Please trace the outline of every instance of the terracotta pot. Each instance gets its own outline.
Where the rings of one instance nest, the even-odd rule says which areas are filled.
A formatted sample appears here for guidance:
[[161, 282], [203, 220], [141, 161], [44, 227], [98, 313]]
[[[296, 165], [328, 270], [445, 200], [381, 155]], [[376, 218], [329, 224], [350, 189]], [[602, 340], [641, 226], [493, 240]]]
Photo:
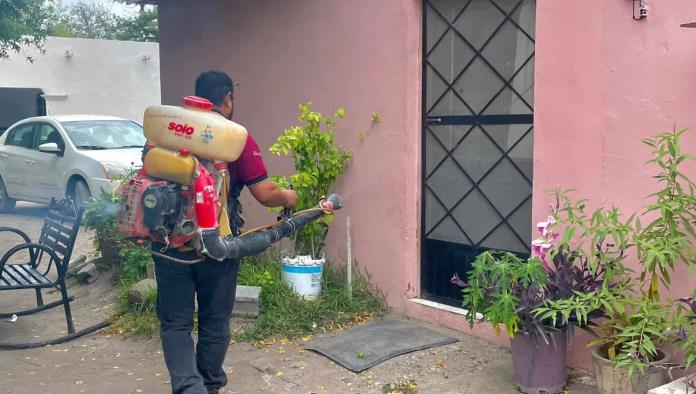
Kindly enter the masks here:
[[[601, 394], [623, 394], [646, 393], [651, 389], [667, 383], [667, 373], [665, 369], [661, 368], [647, 368], [643, 375], [640, 371], [636, 371], [629, 377], [627, 369], [615, 367], [612, 361], [601, 354], [606, 354], [606, 350], [599, 348], [595, 348], [592, 352], [593, 367], [597, 383], [598, 392]], [[654, 362], [654, 364], [669, 362], [670, 357], [661, 352], [662, 358]]]
[[535, 394], [554, 394], [563, 392], [567, 377], [566, 366], [566, 356], [567, 342], [565, 330], [549, 334], [554, 338], [547, 344], [537, 335], [517, 333], [511, 341], [511, 345], [514, 373], [518, 390], [524, 393]]
[[119, 257], [119, 250], [117, 241], [113, 238], [109, 237], [98, 237], [99, 251], [103, 260], [108, 262], [112, 262], [116, 261]]

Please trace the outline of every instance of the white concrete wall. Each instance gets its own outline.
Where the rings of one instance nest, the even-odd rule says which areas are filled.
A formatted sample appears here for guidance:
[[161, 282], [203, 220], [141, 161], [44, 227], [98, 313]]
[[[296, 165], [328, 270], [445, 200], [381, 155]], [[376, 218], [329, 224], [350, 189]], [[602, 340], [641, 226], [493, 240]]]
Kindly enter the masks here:
[[[118, 116], [142, 122], [143, 112], [146, 106], [160, 103], [160, 82], [159, 43], [83, 39], [48, 37], [45, 44], [46, 54], [42, 55], [36, 51], [16, 54], [6, 61], [0, 60], [0, 87], [21, 87], [42, 88], [46, 96], [47, 109], [50, 114], [97, 114]], [[27, 54], [36, 58], [33, 64], [25, 60]], [[65, 57], [65, 50], [72, 52], [72, 57]], [[149, 56], [149, 60], [143, 60], [143, 55]], [[64, 99], [59, 95], [68, 95]]]

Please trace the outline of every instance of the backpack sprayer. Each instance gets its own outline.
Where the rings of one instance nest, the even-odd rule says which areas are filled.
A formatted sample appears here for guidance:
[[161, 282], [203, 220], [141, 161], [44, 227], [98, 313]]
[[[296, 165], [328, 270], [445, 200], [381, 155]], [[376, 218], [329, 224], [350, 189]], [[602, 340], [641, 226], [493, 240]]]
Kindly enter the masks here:
[[[277, 223], [252, 230], [238, 236], [233, 236], [226, 207], [229, 181], [227, 166], [239, 158], [246, 142], [247, 132], [244, 127], [212, 112], [213, 105], [209, 100], [189, 95], [182, 100], [183, 106], [151, 106], [146, 109], [144, 117], [144, 130], [147, 141], [143, 154], [143, 167], [137, 174], [126, 180], [120, 189], [121, 207], [117, 223], [117, 230], [127, 238], [139, 241], [147, 240], [164, 245], [160, 252], [173, 248], [197, 251], [199, 255], [219, 260], [235, 259], [264, 252], [271, 244], [291, 235], [304, 226], [342, 207], [341, 197], [333, 194], [320, 201], [316, 207], [293, 214], [286, 214]], [[153, 254], [181, 263], [199, 263], [203, 258], [190, 261], [178, 259], [153, 250]]]

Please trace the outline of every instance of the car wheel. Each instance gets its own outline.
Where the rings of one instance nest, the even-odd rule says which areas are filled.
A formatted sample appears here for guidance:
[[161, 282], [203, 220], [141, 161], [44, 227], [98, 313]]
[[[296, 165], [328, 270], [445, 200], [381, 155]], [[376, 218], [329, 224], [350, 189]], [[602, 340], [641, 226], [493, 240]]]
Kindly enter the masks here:
[[0, 178], [0, 213], [4, 213], [12, 211], [14, 209], [16, 201], [8, 196], [5, 186], [3, 182], [2, 178]]
[[77, 208], [79, 209], [83, 208], [91, 196], [90, 190], [85, 181], [79, 180], [74, 183], [70, 196], [73, 200]]

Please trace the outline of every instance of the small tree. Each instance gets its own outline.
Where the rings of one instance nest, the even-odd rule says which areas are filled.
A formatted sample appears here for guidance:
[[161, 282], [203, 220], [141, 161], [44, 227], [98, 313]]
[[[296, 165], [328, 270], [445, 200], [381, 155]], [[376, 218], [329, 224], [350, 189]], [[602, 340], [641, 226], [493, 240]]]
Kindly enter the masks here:
[[[293, 186], [298, 191], [298, 200], [296, 206], [296, 210], [308, 209], [316, 205], [320, 199], [326, 196], [337, 179], [343, 172], [351, 156], [351, 152], [337, 147], [334, 142], [335, 138], [333, 130], [337, 120], [344, 117], [345, 109], [339, 108], [331, 118], [311, 110], [311, 102], [299, 105], [300, 114], [298, 118], [302, 124], [285, 130], [284, 132], [270, 148], [270, 152], [278, 156], [291, 156], [297, 173], [289, 177], [276, 176], [272, 177], [281, 187]], [[296, 253], [316, 255], [324, 246], [331, 215], [308, 225], [297, 233], [294, 240]]]

